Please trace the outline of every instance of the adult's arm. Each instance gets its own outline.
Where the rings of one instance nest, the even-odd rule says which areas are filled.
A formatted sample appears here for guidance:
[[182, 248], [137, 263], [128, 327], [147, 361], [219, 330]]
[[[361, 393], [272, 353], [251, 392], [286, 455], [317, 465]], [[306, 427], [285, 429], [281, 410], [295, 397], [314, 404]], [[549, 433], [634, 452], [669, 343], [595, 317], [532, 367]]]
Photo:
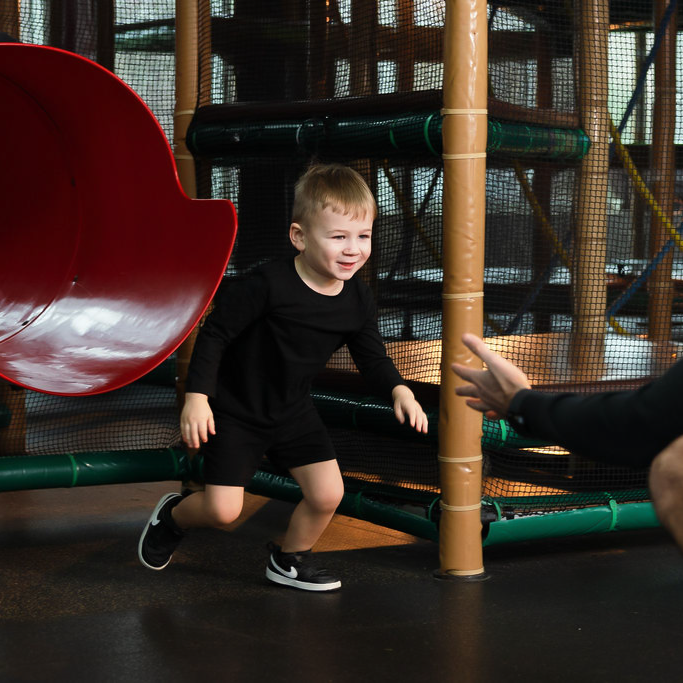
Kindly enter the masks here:
[[463, 343], [486, 364], [485, 370], [453, 363], [453, 371], [468, 383], [456, 387], [456, 393], [467, 398], [467, 404], [493, 418], [509, 416], [520, 433], [556, 444], [589, 458], [613, 464], [637, 467], [647, 466], [660, 451], [683, 432], [683, 360], [676, 363], [664, 375], [637, 390], [588, 394], [565, 393], [553, 394], [531, 390], [525, 374], [513, 364], [489, 349], [483, 341], [474, 335], [467, 334], [463, 336]]
[[509, 405], [509, 412], [521, 418], [524, 433], [560, 445], [573, 452], [591, 459], [615, 465], [638, 467], [648, 466], [656, 455], [672, 441], [683, 433], [683, 361], [679, 361], [660, 377], [637, 390], [588, 394], [563, 393], [553, 394], [530, 390], [518, 391]]

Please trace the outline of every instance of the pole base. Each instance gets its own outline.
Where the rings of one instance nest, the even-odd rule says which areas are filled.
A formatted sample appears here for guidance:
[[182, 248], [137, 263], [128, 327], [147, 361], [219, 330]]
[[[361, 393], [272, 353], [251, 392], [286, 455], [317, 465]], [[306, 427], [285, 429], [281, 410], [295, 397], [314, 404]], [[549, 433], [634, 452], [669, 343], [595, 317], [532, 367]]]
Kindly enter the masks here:
[[482, 572], [475, 574], [455, 574], [439, 569], [433, 572], [434, 578], [438, 580], [474, 583], [483, 582], [490, 579], [490, 575], [484, 572]]

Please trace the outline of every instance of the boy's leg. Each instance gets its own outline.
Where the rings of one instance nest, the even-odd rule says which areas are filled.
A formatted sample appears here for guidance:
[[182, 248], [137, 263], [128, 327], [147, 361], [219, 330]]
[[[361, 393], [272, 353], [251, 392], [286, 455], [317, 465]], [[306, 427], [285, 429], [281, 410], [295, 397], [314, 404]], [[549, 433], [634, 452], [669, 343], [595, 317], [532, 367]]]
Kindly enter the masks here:
[[184, 531], [174, 523], [171, 510], [182, 501], [182, 496], [177, 493], [167, 493], [160, 499], [149, 518], [140, 537], [138, 545], [138, 556], [141, 563], [146, 567], [157, 571], [166, 568], [177, 546], [184, 536]]
[[329, 591], [341, 588], [341, 581], [326, 570], [312, 566], [307, 554], [328, 525], [344, 493], [343, 483], [336, 459], [293, 468], [289, 471], [302, 488], [303, 499], [296, 507], [289, 524], [282, 549], [272, 543], [270, 546], [271, 554], [265, 576], [275, 583], [309, 591]]
[[172, 509], [172, 517], [176, 524], [182, 529], [210, 527], [222, 528], [227, 526], [238, 518], [243, 506], [244, 488], [240, 486], [224, 486], [207, 484], [204, 490], [192, 494], [186, 497]]
[[179, 493], [169, 493], [162, 497], [150, 517], [141, 535], [138, 546], [139, 559], [144, 566], [154, 570], [160, 570], [166, 567], [187, 529], [199, 527], [225, 527], [238, 517], [242, 509], [244, 489], [240, 487], [207, 485], [205, 490], [183, 498]]
[[289, 472], [302, 489], [303, 498], [293, 512], [282, 546], [282, 551], [286, 553], [301, 552], [312, 548], [329, 524], [344, 494], [344, 486], [337, 460], [329, 460], [293, 468]]

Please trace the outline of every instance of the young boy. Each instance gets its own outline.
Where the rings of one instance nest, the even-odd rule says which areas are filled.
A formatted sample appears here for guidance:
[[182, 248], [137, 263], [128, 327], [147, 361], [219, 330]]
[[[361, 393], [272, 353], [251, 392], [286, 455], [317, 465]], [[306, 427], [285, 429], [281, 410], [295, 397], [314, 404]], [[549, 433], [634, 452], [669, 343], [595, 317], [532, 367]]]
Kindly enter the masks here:
[[240, 515], [245, 488], [254, 474], [264, 453], [276, 464], [287, 469], [300, 486], [304, 497], [293, 511], [281, 548], [273, 544], [265, 576], [275, 583], [315, 592], [339, 589], [341, 581], [311, 562], [309, 552], [327, 527], [344, 493], [343, 483], [333, 446], [310, 397], [311, 380], [323, 369], [333, 352], [346, 343], [358, 368], [377, 393], [393, 397], [395, 416], [420, 432], [427, 433], [427, 417], [387, 355], [377, 327], [374, 304], [369, 288], [355, 274], [370, 257], [372, 228], [377, 209], [374, 198], [363, 178], [350, 168], [338, 165], [312, 166], [296, 183], [290, 239], [298, 255], [258, 267], [246, 280], [234, 283], [200, 329], [189, 368], [181, 426], [182, 439], [191, 447], [200, 447], [204, 460], [205, 490], [185, 497], [171, 492], [160, 499], [142, 534], [138, 550], [141, 563], [152, 570], [164, 569], [187, 529], [199, 527], [226, 527]]

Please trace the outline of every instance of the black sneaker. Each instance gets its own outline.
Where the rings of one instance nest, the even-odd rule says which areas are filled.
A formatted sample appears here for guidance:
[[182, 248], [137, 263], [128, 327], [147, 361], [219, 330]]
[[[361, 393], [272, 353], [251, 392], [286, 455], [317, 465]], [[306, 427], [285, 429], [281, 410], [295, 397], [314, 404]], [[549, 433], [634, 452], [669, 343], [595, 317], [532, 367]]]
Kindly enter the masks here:
[[271, 581], [283, 585], [310, 591], [329, 591], [339, 589], [342, 582], [324, 569], [314, 567], [309, 563], [310, 551], [294, 553], [282, 553], [280, 546], [271, 543], [267, 546], [271, 552], [265, 576]]
[[177, 493], [168, 493], [161, 498], [151, 515], [141, 535], [138, 546], [138, 555], [141, 563], [149, 569], [158, 570], [164, 569], [170, 561], [174, 551], [184, 536], [184, 532], [176, 525], [171, 515], [171, 509], [181, 501], [183, 497]]

